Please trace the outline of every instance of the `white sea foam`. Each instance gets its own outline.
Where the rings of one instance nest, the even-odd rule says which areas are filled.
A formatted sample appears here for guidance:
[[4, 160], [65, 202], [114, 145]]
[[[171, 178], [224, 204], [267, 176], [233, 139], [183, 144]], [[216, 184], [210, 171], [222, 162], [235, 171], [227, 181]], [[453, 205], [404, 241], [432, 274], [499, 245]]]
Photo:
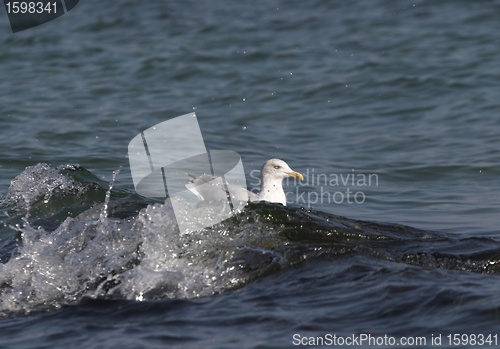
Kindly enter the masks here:
[[[104, 203], [98, 204], [73, 218], [68, 217], [54, 231], [32, 226], [26, 217], [24, 225], [16, 227], [21, 233], [22, 244], [13, 257], [4, 264], [0, 264], [0, 313], [23, 312], [56, 307], [74, 302], [86, 297], [116, 297], [139, 301], [169, 297], [186, 298], [206, 296], [239, 286], [270, 265], [280, 265], [282, 256], [261, 246], [265, 241], [264, 237], [272, 240], [273, 233], [255, 226], [251, 217], [222, 223], [212, 228], [194, 232], [190, 234], [180, 234], [171, 205], [168, 200], [164, 203], [149, 204], [136, 215], [121, 219], [106, 216], [107, 207]], [[33, 177], [48, 174], [53, 180], [41, 180], [29, 196], [14, 188], [8, 192], [24, 202], [31, 203], [38, 202], [39, 197], [46, 197], [63, 183], [73, 180], [47, 165], [28, 169], [31, 174], [24, 174], [16, 180], [15, 187], [23, 181], [31, 181]], [[75, 182], [72, 190], [80, 185]]]

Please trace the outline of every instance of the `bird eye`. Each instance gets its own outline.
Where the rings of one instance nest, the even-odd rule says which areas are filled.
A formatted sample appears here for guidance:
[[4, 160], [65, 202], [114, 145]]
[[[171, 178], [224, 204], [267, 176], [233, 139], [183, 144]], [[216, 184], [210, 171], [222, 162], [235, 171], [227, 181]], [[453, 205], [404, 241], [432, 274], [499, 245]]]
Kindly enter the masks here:
[[278, 165], [274, 165], [274, 167], [275, 169], [279, 169], [281, 167]]

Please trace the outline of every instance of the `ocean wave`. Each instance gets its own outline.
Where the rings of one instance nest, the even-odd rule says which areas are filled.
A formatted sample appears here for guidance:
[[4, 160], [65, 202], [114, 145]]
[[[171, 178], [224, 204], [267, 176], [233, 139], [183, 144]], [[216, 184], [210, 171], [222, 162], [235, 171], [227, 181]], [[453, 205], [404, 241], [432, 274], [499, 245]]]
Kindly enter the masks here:
[[45, 164], [38, 164], [28, 168], [15, 178], [0, 205], [9, 218], [2, 231], [4, 246], [0, 251], [3, 262], [0, 266], [0, 314], [6, 315], [53, 309], [89, 298], [95, 299], [106, 298], [139, 301], [169, 298], [188, 299], [203, 297], [240, 288], [252, 281], [312, 259], [324, 258], [333, 259], [349, 254], [425, 267], [495, 274], [499, 272], [500, 242], [488, 238], [460, 239], [440, 233], [399, 225], [355, 220], [304, 208], [265, 203], [251, 203], [240, 213], [216, 225], [187, 234], [180, 234], [170, 202], [154, 202], [133, 194], [125, 188], [109, 189], [108, 183], [103, 182], [82, 167], [74, 165], [55, 167]]

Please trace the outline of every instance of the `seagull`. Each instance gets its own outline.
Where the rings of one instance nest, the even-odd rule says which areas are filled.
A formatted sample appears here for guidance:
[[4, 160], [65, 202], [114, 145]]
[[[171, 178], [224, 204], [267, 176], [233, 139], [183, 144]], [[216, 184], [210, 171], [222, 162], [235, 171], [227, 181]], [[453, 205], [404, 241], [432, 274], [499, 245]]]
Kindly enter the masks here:
[[261, 188], [258, 194], [252, 192], [243, 187], [229, 183], [223, 178], [205, 174], [200, 176], [195, 176], [188, 174], [189, 182], [184, 186], [201, 200], [226, 200], [229, 198], [241, 201], [249, 201], [251, 202], [264, 201], [275, 203], [279, 203], [286, 206], [286, 196], [283, 189], [282, 184], [283, 179], [290, 177], [300, 180], [304, 179], [302, 174], [291, 169], [285, 161], [278, 159], [270, 159], [263, 164], [261, 172]]

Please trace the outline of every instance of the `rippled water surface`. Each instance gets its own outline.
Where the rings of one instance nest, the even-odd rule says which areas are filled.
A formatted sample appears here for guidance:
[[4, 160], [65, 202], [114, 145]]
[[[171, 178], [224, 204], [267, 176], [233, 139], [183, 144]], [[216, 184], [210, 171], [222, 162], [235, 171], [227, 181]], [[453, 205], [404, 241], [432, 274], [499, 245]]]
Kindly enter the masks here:
[[[500, 72], [497, 65], [500, 54], [500, 2], [438, 1], [295, 2], [237, 3], [218, 1], [163, 2], [82, 0], [71, 12], [49, 23], [13, 35], [5, 12], [1, 12], [0, 93], [0, 347], [11, 348], [122, 348], [287, 348], [299, 344], [313, 348], [313, 342], [294, 342], [294, 338], [362, 335], [427, 338], [419, 347], [432, 347], [432, 337], [442, 334], [442, 347], [453, 347], [445, 337], [454, 333], [497, 335], [500, 320], [499, 273], [500, 243], [498, 219], [500, 199], [498, 152], [500, 145]], [[250, 189], [258, 186], [258, 170], [268, 158], [280, 158], [305, 176], [304, 182], [285, 181], [288, 206], [254, 203], [235, 216], [212, 227], [186, 235], [179, 234], [170, 202], [147, 200], [134, 192], [127, 156], [127, 145], [138, 133], [164, 120], [195, 111], [207, 148], [234, 150], [241, 155]]]

